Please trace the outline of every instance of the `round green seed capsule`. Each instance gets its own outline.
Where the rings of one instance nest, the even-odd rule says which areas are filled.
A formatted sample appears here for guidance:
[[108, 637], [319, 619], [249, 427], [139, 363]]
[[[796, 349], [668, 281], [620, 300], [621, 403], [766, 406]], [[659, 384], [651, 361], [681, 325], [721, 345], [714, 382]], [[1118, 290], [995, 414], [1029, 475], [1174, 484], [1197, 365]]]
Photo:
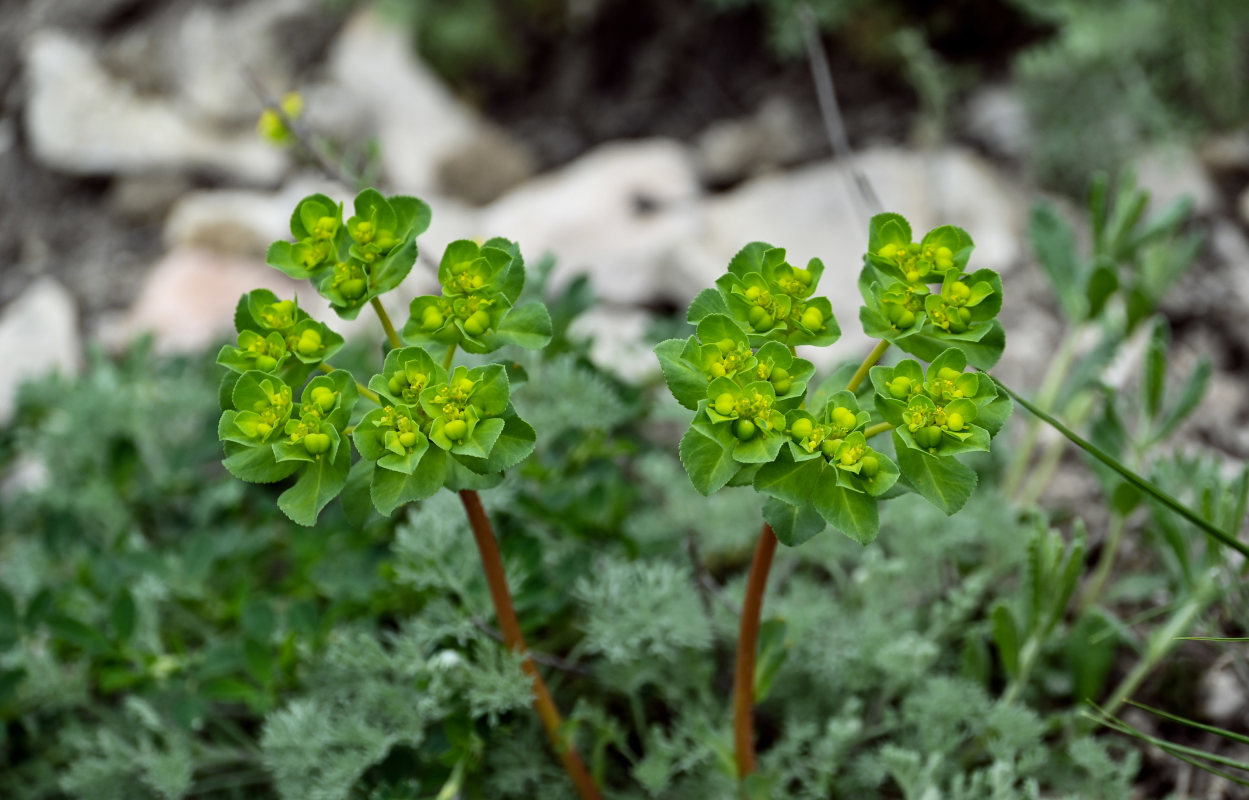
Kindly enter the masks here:
[[942, 436], [942, 432], [940, 428], [933, 425], [929, 425], [916, 432], [915, 436], [916, 440], [922, 447], [929, 448], [935, 448], [940, 444]]
[[309, 433], [303, 439], [303, 443], [306, 451], [311, 455], [318, 455], [327, 452], [331, 446], [331, 439], [327, 434], [321, 433]]
[[805, 438], [810, 435], [814, 427], [811, 420], [805, 417], [801, 417], [795, 420], [791, 428], [791, 434], [795, 439], [800, 440]]
[[793, 272], [796, 280], [804, 286], [808, 286], [812, 283], [813, 277], [808, 269], [794, 268]]
[[728, 373], [722, 362], [718, 361], [714, 361], [707, 370], [714, 377], [723, 377]]
[[777, 366], [772, 369], [770, 380], [774, 382], [787, 380], [791, 377], [787, 370], [779, 366]]
[[907, 399], [910, 395], [912, 384], [911, 380], [905, 376], [896, 376], [887, 386], [890, 395], [896, 399], [901, 400]]
[[941, 245], [935, 252], [936, 259], [952, 259], [953, 253], [950, 248]]
[[803, 326], [812, 331], [818, 331], [823, 329], [824, 325], [824, 318], [822, 313], [818, 308], [812, 307], [808, 307], [803, 312], [800, 320]]
[[842, 439], [836, 438], [827, 438], [821, 441], [820, 447], [823, 454], [828, 458], [833, 458], [843, 441]]
[[757, 331], [764, 332], [772, 329], [775, 323], [774, 319], [770, 314], [766, 314], [758, 322], [754, 323], [754, 327]]
[[962, 415], [957, 412], [951, 412], [947, 417], [946, 427], [950, 430], [956, 432], [962, 431], [965, 425], [965, 421]]
[[950, 296], [956, 300], [965, 300], [970, 297], [971, 291], [967, 285], [961, 281], [957, 281], [950, 285], [949, 292]]
[[714, 408], [716, 412], [722, 416], [729, 416], [733, 411], [735, 407], [735, 401], [733, 395], [725, 391], [716, 397], [714, 403]]
[[400, 444], [405, 448], [411, 448], [417, 443], [418, 439], [417, 433], [412, 431], [404, 431], [399, 434], [398, 439]]
[[465, 332], [472, 336], [477, 336], [483, 334], [489, 323], [489, 316], [479, 310], [472, 313], [464, 320], [463, 325]]
[[970, 323], [972, 315], [971, 310], [965, 307], [960, 307], [957, 312], [959, 320], [963, 323], [966, 324]]
[[454, 441], [461, 441], [467, 433], [467, 423], [457, 418], [446, 423], [444, 430], [445, 435], [450, 439]]
[[761, 306], [752, 306], [747, 313], [747, 318], [750, 324], [756, 326], [765, 318], [769, 316], [766, 309]]
[[753, 301], [759, 298], [762, 292], [759, 286], [749, 286], [744, 293], [747, 299]]
[[774, 389], [778, 396], [782, 396], [789, 393], [793, 385], [793, 381], [787, 378], [787, 379], [773, 382]]
[[476, 382], [468, 378], [460, 378], [456, 384], [456, 389], [460, 392], [466, 394], [470, 393], [476, 385]]
[[857, 424], [857, 417], [855, 413], [847, 408], [841, 406], [834, 408], [831, 416], [832, 421], [837, 427], [849, 430], [854, 428]]
[[954, 267], [954, 262], [949, 258], [938, 257], [934, 263], [938, 270], [947, 271]]
[[320, 336], [315, 331], [309, 330], [305, 330], [297, 342], [296, 348], [301, 355], [307, 356], [311, 356], [318, 352], [322, 347], [322, 341]]
[[256, 433], [262, 437], [267, 435], [273, 428], [267, 423], [262, 421], [256, 424]]
[[442, 327], [445, 320], [444, 315], [436, 308], [431, 306], [422, 311], [421, 326], [422, 330], [429, 332], [436, 330]]
[[729, 337], [716, 342], [716, 346], [722, 354], [727, 354], [736, 350], [737, 348], [737, 343]]
[[915, 283], [919, 281], [922, 277], [918, 270], [911, 270], [906, 273], [906, 278], [907, 282], [911, 283]]
[[277, 360], [267, 355], [259, 355], [255, 361], [255, 365], [258, 370], [267, 372], [275, 368], [277, 364]]
[[754, 423], [745, 419], [739, 419], [734, 424], [734, 434], [740, 441], [748, 441], [753, 438], [757, 431], [757, 429]]
[[942, 367], [938, 372], [937, 376], [940, 380], [947, 381], [952, 381], [956, 380], [961, 376], [962, 372], [949, 367]]
[[335, 392], [324, 386], [317, 386], [312, 389], [309, 396], [310, 401], [318, 407], [324, 412], [331, 410], [336, 400]]
[[364, 280], [356, 278], [344, 281], [340, 286], [340, 293], [345, 299], [352, 300], [357, 299], [364, 295], [366, 286]]
[[390, 378], [388, 382], [388, 388], [391, 394], [397, 395], [401, 393], [407, 384], [403, 380], [400, 375], [395, 375]]
[[871, 455], [867, 455], [860, 460], [860, 475], [866, 478], [872, 478], [879, 473], [880, 465], [877, 457]]
[[898, 252], [898, 248], [896, 244], [891, 243], [887, 244], [878, 251], [878, 255], [887, 259], [893, 258]]
[[908, 328], [914, 325], [916, 321], [916, 316], [913, 312], [904, 309], [903, 313], [899, 317], [895, 322], [896, 326], [901, 329]]

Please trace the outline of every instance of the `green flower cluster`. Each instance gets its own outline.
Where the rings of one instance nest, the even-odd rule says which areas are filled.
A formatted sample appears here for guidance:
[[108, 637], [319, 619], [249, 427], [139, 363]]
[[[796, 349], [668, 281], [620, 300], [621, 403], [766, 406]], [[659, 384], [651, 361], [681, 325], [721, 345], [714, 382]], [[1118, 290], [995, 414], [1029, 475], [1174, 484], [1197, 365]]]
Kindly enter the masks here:
[[483, 245], [467, 240], [453, 241], [442, 256], [438, 271], [442, 295], [416, 297], [410, 305], [409, 317], [402, 330], [405, 342], [459, 347], [470, 353], [488, 353], [505, 344], [513, 344], [529, 349], [540, 349], [550, 340], [551, 330], [549, 314], [541, 303], [533, 302], [516, 306], [524, 283], [523, 261], [514, 242], [495, 237]]
[[993, 271], [985, 268], [968, 274], [967, 265], [975, 245], [964, 230], [950, 225], [932, 229], [918, 242], [913, 242], [910, 224], [898, 214], [882, 214], [872, 218], [859, 288], [866, 304], [861, 310], [861, 321], [867, 334], [888, 341], [909, 353], [930, 361], [949, 346], [963, 350], [975, 366], [988, 369], [999, 359], [1004, 346], [1004, 332], [996, 318], [1003, 302], [1001, 278]]
[[364, 304], [398, 285], [409, 272], [417, 256], [415, 237], [427, 229], [431, 216], [428, 206], [416, 198], [405, 196], [384, 197], [374, 189], [365, 189], [354, 200], [354, 214], [343, 224], [343, 206], [322, 194], [307, 196], [296, 206], [289, 227], [296, 242], [276, 242], [268, 249], [267, 264], [298, 280], [310, 279], [341, 317], [352, 320]]
[[217, 363], [236, 373], [241, 374], [252, 370], [280, 375], [289, 383], [301, 383], [316, 366], [332, 357], [345, 344], [342, 337], [298, 307], [297, 300], [280, 300], [269, 290], [257, 289], [241, 297], [235, 313], [237, 345], [224, 345], [217, 356]]
[[[934, 229], [919, 243], [910, 242], [910, 227], [901, 216], [886, 213], [872, 220], [861, 286], [872, 304], [861, 312], [866, 332], [931, 361], [927, 374], [917, 361], [905, 360], [894, 367], [868, 367], [885, 349], [879, 345], [860, 370], [836, 372], [811, 392], [814, 366], [796, 355], [796, 345], [830, 345], [840, 334], [828, 300], [813, 296], [825, 267], [815, 258], [803, 270], [786, 263], [784, 250], [753, 242], [735, 256], [725, 274], [693, 300], [686, 318], [697, 326], [694, 337], [664, 341], [654, 349], [671, 392], [682, 405], [696, 412], [680, 445], [681, 460], [695, 488], [707, 495], [726, 486], [749, 485], [768, 497], [763, 514], [781, 542], [797, 545], [830, 525], [863, 544], [878, 535], [878, 502], [912, 490], [951, 513], [961, 507], [976, 484], [976, 474], [955, 459], [958, 454], [985, 449], [1011, 412], [1010, 401], [987, 376], [966, 371], [969, 363], [995, 361], [1004, 340], [995, 316], [1001, 304], [1001, 281], [986, 269], [968, 276], [964, 271], [973, 246], [967, 234], [950, 226]], [[874, 412], [863, 407], [868, 393], [855, 394], [869, 373], [875, 390]], [[874, 436], [893, 430], [892, 437], [873, 447]]]
[[[524, 261], [515, 243], [495, 238], [482, 246], [464, 240], [450, 244], [438, 270], [444, 294], [416, 298], [403, 332], [411, 344], [400, 344], [380, 302], [374, 303], [396, 346], [387, 353], [381, 369], [364, 388], [347, 372], [331, 368], [325, 361], [343, 346], [343, 339], [291, 302], [260, 288], [241, 297], [236, 314], [237, 344], [223, 347], [217, 361], [231, 370], [222, 383], [219, 434], [225, 448], [225, 466], [235, 477], [252, 482], [276, 482], [303, 470], [294, 484], [279, 497], [279, 506], [297, 523], [312, 525], [325, 505], [341, 493], [347, 514], [361, 524], [372, 507], [386, 516], [403, 503], [425, 499], [444, 487], [455, 490], [488, 488], [533, 451], [536, 435], [511, 405], [509, 376], [501, 364], [452, 368], [456, 349], [485, 354], [508, 344], [541, 349], [551, 338], [550, 314], [540, 302], [517, 304], [525, 283]], [[416, 259], [415, 236], [429, 226], [429, 209], [416, 198], [388, 197], [368, 189], [355, 197], [355, 214], [343, 224], [341, 206], [321, 194], [303, 198], [290, 223], [295, 242], [277, 242], [269, 248], [269, 264], [289, 275], [313, 281], [342, 317], [353, 317], [361, 305], [397, 285]], [[375, 406], [362, 413], [354, 409], [361, 396]], [[421, 344], [440, 346], [441, 365]], [[353, 465], [351, 442], [362, 457]], [[309, 378], [317, 368], [327, 373]]]

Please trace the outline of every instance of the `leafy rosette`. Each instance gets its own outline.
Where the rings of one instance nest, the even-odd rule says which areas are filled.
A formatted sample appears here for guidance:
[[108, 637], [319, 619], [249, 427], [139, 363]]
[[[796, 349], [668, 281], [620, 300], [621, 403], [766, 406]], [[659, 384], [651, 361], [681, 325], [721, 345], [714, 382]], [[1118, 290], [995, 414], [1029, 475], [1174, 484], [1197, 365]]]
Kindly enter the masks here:
[[368, 387], [393, 404], [419, 406], [421, 393], [430, 386], [445, 383], [447, 379], [447, 372], [441, 365], [437, 364], [424, 348], [413, 346], [389, 350], [385, 359], [382, 373], [375, 375], [370, 379]]
[[345, 486], [350, 466], [350, 448], [342, 444], [344, 430], [357, 397], [354, 381], [347, 372], [337, 371], [314, 378], [303, 390], [299, 403], [294, 403], [292, 389], [278, 377], [257, 371], [245, 372], [233, 386], [229, 405], [219, 421], [219, 437], [226, 447], [224, 465], [235, 476], [248, 482], [267, 483], [278, 481], [300, 471], [299, 479], [278, 497], [278, 506], [294, 521], [305, 526], [314, 524], [321, 510]]
[[280, 300], [269, 290], [257, 289], [241, 297], [235, 312], [235, 323], [239, 332], [236, 345], [224, 345], [217, 356], [217, 362], [231, 371], [223, 384], [223, 407], [229, 407], [228, 395], [239, 375], [252, 370], [276, 374], [290, 385], [299, 385], [306, 379], [314, 367], [332, 357], [344, 344], [343, 338], [298, 307], [297, 300]]
[[912, 232], [909, 223], [901, 215], [888, 213], [875, 216], [869, 225], [869, 243], [865, 262], [882, 276], [881, 284], [888, 285], [895, 279], [911, 286], [940, 283], [948, 273], [964, 271], [975, 246], [971, 238], [963, 229], [948, 225], [932, 229], [917, 243], [912, 241]]
[[[753, 374], [760, 366], [744, 330], [729, 316], [722, 314], [711, 314], [699, 320], [695, 335], [686, 340], [674, 339], [663, 342], [654, 349], [666, 379], [675, 397], [687, 408], [694, 409], [707, 397], [707, 385], [717, 378], [736, 378], [740, 375]], [[770, 368], [766, 374], [758, 375], [758, 379], [768, 380], [771, 373]], [[788, 348], [777, 344], [788, 355]]]
[[891, 342], [905, 352], [930, 361], [947, 348], [958, 347], [975, 366], [987, 369], [996, 363], [1005, 347], [1005, 333], [997, 318], [1002, 302], [1001, 278], [991, 270], [984, 269], [968, 274], [965, 269], [974, 246], [966, 232], [951, 225], [930, 230], [919, 243], [910, 242], [911, 232], [907, 221], [895, 213], [874, 216], [869, 231], [869, 248], [858, 284], [865, 303], [859, 315], [866, 334]]
[[773, 460], [784, 442], [785, 417], [782, 408], [778, 406], [774, 385], [767, 381], [759, 380], [743, 384], [728, 378], [717, 378], [708, 385], [707, 392], [708, 396], [692, 423], [691, 429], [714, 440], [730, 453], [733, 460], [740, 464], [764, 463]]
[[758, 346], [767, 341], [777, 341], [789, 346], [806, 345], [826, 346], [839, 339], [840, 331], [827, 298], [813, 296], [825, 268], [819, 259], [812, 259], [805, 269], [790, 265], [785, 259], [785, 250], [760, 242], [756, 242], [746, 246], [733, 258], [726, 273], [716, 281], [717, 289], [703, 291], [690, 307], [689, 321], [696, 323], [709, 313], [729, 314], [747, 331], [752, 345]]
[[496, 237], [483, 245], [467, 240], [451, 242], [443, 256], [437, 273], [444, 292], [439, 296], [420, 296], [411, 301], [409, 317], [403, 328], [403, 339], [411, 343], [457, 346], [471, 353], [489, 353], [509, 343], [529, 349], [540, 349], [550, 341], [552, 329], [549, 314], [540, 301], [516, 305], [524, 285], [525, 275], [523, 260], [515, 243]]
[[290, 231], [295, 242], [278, 241], [271, 245], [266, 255], [266, 263], [297, 280], [316, 279], [340, 260], [340, 254], [348, 245], [347, 235], [342, 223], [343, 205], [322, 194], [314, 194], [304, 198], [297, 204], [290, 221]]
[[840, 391], [831, 396], [823, 409], [817, 415], [801, 409], [789, 411], [786, 417], [788, 446], [778, 459], [760, 468], [754, 479], [755, 488], [786, 505], [773, 505], [764, 513], [770, 516], [786, 508], [805, 524], [778, 524], [773, 527], [788, 539], [787, 544], [798, 544], [822, 530], [824, 522], [865, 545], [876, 537], [879, 529], [877, 499], [893, 488], [900, 475], [897, 465], [886, 455], [870, 447], [862, 429], [870, 420], [870, 412], [860, 409], [853, 392]]

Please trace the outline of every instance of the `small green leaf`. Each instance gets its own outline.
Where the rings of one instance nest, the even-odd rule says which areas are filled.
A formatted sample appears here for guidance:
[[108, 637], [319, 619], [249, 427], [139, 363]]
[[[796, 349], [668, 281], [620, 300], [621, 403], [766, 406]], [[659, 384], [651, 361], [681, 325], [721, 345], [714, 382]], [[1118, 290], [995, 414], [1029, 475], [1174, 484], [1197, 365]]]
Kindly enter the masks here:
[[277, 629], [277, 616], [271, 604], [264, 597], [251, 597], [243, 605], [239, 614], [239, 623], [241, 629], [247, 637], [259, 642], [266, 642], [270, 640]]
[[694, 325], [710, 314], [729, 314], [729, 308], [720, 292], [716, 289], [708, 288], [699, 293], [692, 302], [687, 312], [687, 321]]
[[503, 425], [489, 452], [489, 456], [483, 460], [466, 456], [459, 460], [474, 471], [482, 474], [498, 472], [509, 469], [524, 460], [533, 452], [536, 442], [536, 434], [533, 428], [516, 414], [513, 408], [509, 407], [508, 412], [502, 419]]
[[297, 461], [278, 462], [270, 445], [248, 445], [226, 440], [224, 444], [225, 458], [222, 463], [230, 474], [242, 481], [253, 483], [273, 483], [288, 477], [298, 470], [301, 462]]
[[296, 483], [278, 497], [278, 506], [292, 521], [305, 526], [314, 525], [320, 512], [345, 487], [351, 463], [351, 448], [345, 445], [338, 448], [336, 457], [332, 460], [323, 456], [313, 463], [305, 466]]
[[859, 544], [866, 545], [874, 541], [879, 531], [878, 502], [874, 497], [839, 486], [830, 486], [826, 484], [820, 488], [813, 499], [817, 511], [830, 525]]
[[340, 504], [349, 523], [356, 529], [363, 529], [368, 520], [373, 508], [370, 492], [375, 463], [362, 457], [354, 463], [349, 472], [346, 486], [340, 496]]
[[666, 381], [674, 397], [684, 406], [692, 410], [707, 396], [707, 380], [703, 373], [681, 356], [689, 340], [670, 339], [660, 343], [654, 349]]
[[869, 237], [868, 250], [872, 253], [876, 253], [887, 244], [905, 245], [911, 243], [913, 234], [910, 224], [902, 215], [894, 213], [883, 213], [873, 216], [869, 222]]
[[[755, 703], [761, 703], [766, 698], [774, 681], [789, 654], [788, 627], [783, 619], [770, 619], [763, 622], [759, 631], [759, 640], [754, 686]], [[825, 524], [815, 515], [821, 530]]]
[[396, 508], [404, 504], [426, 499], [436, 493], [442, 486], [446, 476], [448, 456], [441, 448], [431, 447], [425, 453], [416, 469], [409, 475], [379, 467], [374, 470], [370, 493], [373, 506], [384, 516], [390, 516]]
[[497, 332], [498, 338], [507, 343], [516, 345], [526, 349], [537, 350], [546, 346], [552, 339], [552, 325], [548, 310], [541, 302], [531, 302], [512, 308], [504, 315]]
[[410, 272], [417, 258], [417, 247], [414, 240], [409, 240], [394, 249], [372, 267], [370, 285], [366, 299], [370, 299], [397, 287]]
[[1074, 233], [1070, 226], [1053, 205], [1042, 201], [1034, 206], [1030, 215], [1028, 232], [1032, 247], [1067, 318], [1074, 321], [1082, 318], [1087, 303], [1080, 293], [1083, 283], [1081, 266], [1076, 253]]
[[680, 441], [679, 452], [681, 461], [695, 488], [703, 495], [709, 495], [723, 487], [738, 472], [739, 464], [732, 458], [732, 443], [711, 439], [691, 427]]
[[123, 588], [116, 597], [110, 609], [110, 624], [117, 640], [124, 643], [130, 639], [135, 629], [136, 617], [136, 609], [133, 597], [129, 590]]
[[104, 636], [93, 627], [73, 618], [60, 614], [55, 614], [47, 620], [47, 626], [53, 637], [95, 655], [104, 655], [112, 650], [112, 646]]
[[994, 642], [996, 646], [1004, 669], [1010, 677], [1015, 678], [1019, 675], [1019, 662], [1020, 636], [1014, 615], [1008, 606], [1000, 602], [993, 607], [991, 615]]
[[1212, 365], [1209, 359], [1202, 358], [1187, 379], [1180, 392], [1179, 398], [1176, 403], [1159, 424], [1153, 436], [1155, 442], [1165, 439], [1196, 409], [1204, 396], [1212, 375]]
[[[808, 504], [820, 486], [821, 477], [826, 469], [822, 458], [818, 458], [796, 462], [787, 455], [782, 455], [776, 460], [762, 465], [755, 477], [754, 486], [757, 491], [790, 504], [797, 505]], [[836, 480], [831, 475], [829, 481]]]
[[1159, 316], [1155, 321], [1150, 337], [1144, 360], [1144, 373], [1141, 385], [1143, 405], [1148, 419], [1155, 420], [1160, 412], [1165, 385], [1167, 352], [1170, 339], [1170, 331], [1165, 317]]
[[816, 510], [807, 501], [797, 506], [772, 497], [765, 502], [763, 510], [764, 519], [771, 527], [779, 542], [787, 546], [794, 547], [799, 546], [822, 532], [826, 526], [825, 521]]
[[898, 466], [902, 474], [902, 479], [916, 491], [947, 514], [952, 515], [962, 508], [973, 491], [978, 481], [976, 473], [951, 457], [937, 457], [908, 446], [894, 430], [893, 434]]
[[396, 195], [386, 198], [396, 215], [396, 235], [400, 238], [414, 238], [425, 232], [428, 228], [432, 219], [432, 212], [428, 204], [418, 198], [402, 195]]
[[1099, 316], [1110, 298], [1119, 287], [1119, 280], [1113, 268], [1114, 262], [1107, 259], [1098, 264], [1090, 274], [1085, 292], [1086, 300], [1086, 313], [1085, 318], [1091, 320]]
[[0, 585], [0, 650], [4, 650], [12, 646], [18, 639], [20, 634], [19, 619], [16, 603], [11, 593]]

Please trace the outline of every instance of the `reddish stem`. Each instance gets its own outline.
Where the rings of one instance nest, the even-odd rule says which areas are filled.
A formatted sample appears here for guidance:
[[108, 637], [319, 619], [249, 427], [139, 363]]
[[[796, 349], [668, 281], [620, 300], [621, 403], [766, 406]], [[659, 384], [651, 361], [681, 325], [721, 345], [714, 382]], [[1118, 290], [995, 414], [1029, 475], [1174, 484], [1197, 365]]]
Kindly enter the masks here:
[[733, 707], [734, 713], [734, 735], [736, 758], [739, 780], [755, 771], [754, 720], [754, 683], [757, 653], [757, 645], [763, 601], [769, 572], [778, 541], [770, 525], [765, 522], [754, 552], [742, 609], [736, 661]]
[[498, 624], [506, 644], [511, 650], [523, 655], [522, 668], [532, 681], [534, 692], [533, 708], [539, 717], [551, 743], [582, 800], [602, 800], [602, 796], [580, 757], [561, 733], [562, 719], [552, 697], [533, 660], [529, 655], [508, 588], [503, 562], [491, 524], [483, 509], [478, 493], [473, 490], [461, 490], [459, 494], [467, 514], [479, 552], [496, 613]]

